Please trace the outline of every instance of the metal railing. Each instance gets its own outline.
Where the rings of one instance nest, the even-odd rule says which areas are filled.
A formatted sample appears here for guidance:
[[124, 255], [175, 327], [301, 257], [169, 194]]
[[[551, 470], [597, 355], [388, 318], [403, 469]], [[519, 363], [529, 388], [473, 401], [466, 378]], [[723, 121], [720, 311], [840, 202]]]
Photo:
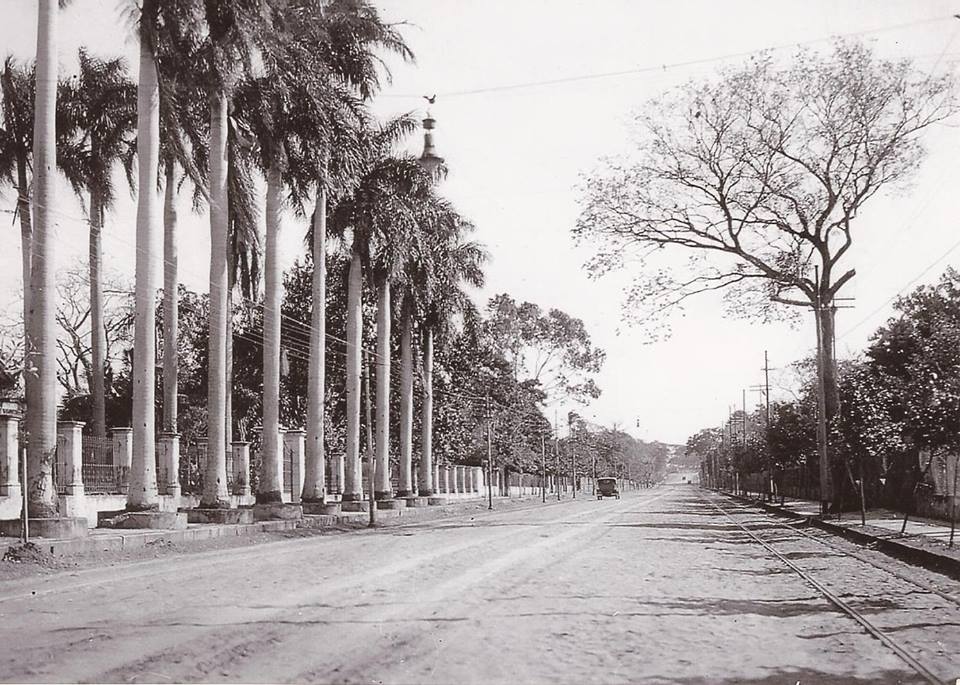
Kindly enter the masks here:
[[82, 475], [84, 486], [84, 491], [88, 494], [124, 494], [127, 490], [129, 474], [128, 468], [111, 464], [84, 463], [82, 467]]

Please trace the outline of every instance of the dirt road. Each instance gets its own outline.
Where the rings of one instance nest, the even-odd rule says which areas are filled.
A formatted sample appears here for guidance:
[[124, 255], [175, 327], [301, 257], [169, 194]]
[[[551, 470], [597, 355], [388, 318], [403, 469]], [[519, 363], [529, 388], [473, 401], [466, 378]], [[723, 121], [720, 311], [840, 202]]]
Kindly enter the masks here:
[[[636, 492], [619, 501], [583, 499], [555, 505], [317, 538], [308, 538], [0, 583], [0, 676], [7, 681], [166, 682], [301, 682], [468, 683], [701, 682], [705, 683], [922, 682], [903, 660], [836, 609], [798, 576], [730, 528], [696, 487], [681, 486]], [[960, 645], [946, 643], [935, 665], [946, 678], [955, 658], [960, 675]], [[931, 645], [939, 640], [935, 621], [930, 629]], [[958, 621], [959, 612], [940, 621]]]

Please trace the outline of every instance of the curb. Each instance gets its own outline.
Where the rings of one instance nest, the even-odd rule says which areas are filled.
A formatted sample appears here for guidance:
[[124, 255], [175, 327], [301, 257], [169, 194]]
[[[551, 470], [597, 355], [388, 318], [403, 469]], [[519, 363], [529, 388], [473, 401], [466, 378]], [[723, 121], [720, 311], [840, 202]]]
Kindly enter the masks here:
[[[300, 520], [271, 520], [245, 524], [192, 524], [187, 529], [135, 530], [120, 532], [110, 528], [110, 533], [94, 534], [83, 538], [67, 539], [31, 538], [30, 542], [54, 557], [94, 551], [120, 551], [139, 548], [162, 541], [173, 543], [198, 541], [235, 536], [247, 536], [267, 532], [281, 532], [299, 529], [323, 529], [344, 528], [360, 530], [366, 528], [369, 515], [366, 511], [335, 515], [306, 515]], [[408, 523], [446, 518], [454, 518], [461, 514], [472, 513], [470, 509], [464, 509], [463, 505], [485, 505], [475, 513], [486, 512], [486, 499], [472, 498], [453, 501], [440, 506], [377, 511], [377, 520], [382, 522], [386, 519], [408, 519]], [[531, 497], [496, 498], [493, 502], [521, 502], [510, 510], [518, 510], [532, 506]], [[19, 537], [0, 538], [0, 557], [7, 549], [21, 545]], [[536, 495], [536, 504], [541, 506], [540, 497]], [[565, 499], [555, 504], [574, 500]]]
[[806, 522], [819, 529], [850, 540], [858, 544], [870, 546], [900, 560], [938, 572], [960, 580], [960, 550], [954, 555], [936, 541], [912, 534], [904, 536], [884, 528], [867, 525], [846, 526], [813, 516], [809, 516], [767, 503], [726, 493], [720, 493], [730, 498], [783, 517]]

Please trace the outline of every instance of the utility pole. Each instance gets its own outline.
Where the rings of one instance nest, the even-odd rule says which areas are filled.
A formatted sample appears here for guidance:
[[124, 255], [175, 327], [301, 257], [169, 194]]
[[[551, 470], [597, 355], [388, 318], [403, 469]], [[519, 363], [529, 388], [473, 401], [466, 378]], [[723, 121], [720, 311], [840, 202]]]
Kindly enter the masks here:
[[492, 510], [493, 494], [493, 474], [492, 451], [492, 438], [491, 434], [492, 414], [490, 407], [489, 392], [485, 393], [485, 409], [484, 411], [486, 423], [487, 451], [488, 490], [488, 510]]
[[[577, 488], [576, 473], [576, 450], [574, 447], [571, 451], [571, 474], [572, 498], [576, 499]], [[572, 437], [572, 426], [571, 415], [568, 411], [568, 438]], [[572, 446], [572, 439], [571, 444]]]
[[545, 445], [545, 435], [541, 429], [541, 480], [542, 502], [545, 503], [546, 499], [546, 468]]
[[823, 347], [825, 342], [821, 322], [820, 277], [819, 265], [815, 265], [815, 299], [814, 303], [817, 345], [817, 366], [818, 378], [817, 389], [818, 411], [817, 434], [818, 441], [821, 511], [821, 515], [825, 515], [829, 512], [830, 473], [828, 459], [826, 413], [826, 394], [824, 382], [824, 370]]
[[769, 374], [769, 365], [768, 352], [766, 349], [764, 353], [765, 395], [766, 426], [769, 432], [770, 418], [770, 397]]
[[742, 443], [745, 448], [747, 439], [747, 422], [746, 399], [746, 389], [742, 389], [742, 428], [743, 432], [742, 439]]
[[769, 374], [769, 364], [768, 351], [764, 350], [764, 375], [765, 417], [765, 447], [766, 457], [765, 461], [768, 468], [768, 477], [771, 481], [765, 486], [769, 493], [770, 501], [773, 501], [775, 490], [775, 482], [773, 477], [772, 456], [770, 446], [770, 397]]
[[373, 444], [372, 415], [370, 392], [369, 365], [369, 353], [364, 349], [363, 356], [363, 378], [365, 398], [366, 433], [366, 445], [367, 459], [369, 467], [368, 472], [369, 478], [368, 482], [369, 518], [368, 527], [374, 527], [376, 523], [375, 481], [376, 467]]
[[558, 420], [556, 407], [555, 410], [554, 433], [554, 441], [556, 464], [556, 472], [555, 476], [556, 480], [556, 490], [557, 500], [561, 501], [561, 489], [560, 485], [561, 471], [561, 465], [559, 444]]

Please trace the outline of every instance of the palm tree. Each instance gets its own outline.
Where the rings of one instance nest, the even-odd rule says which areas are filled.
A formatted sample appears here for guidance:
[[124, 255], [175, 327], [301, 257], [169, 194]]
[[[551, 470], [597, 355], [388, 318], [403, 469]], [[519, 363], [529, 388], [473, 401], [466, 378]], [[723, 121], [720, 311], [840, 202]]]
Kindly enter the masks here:
[[127, 78], [123, 59], [104, 60], [92, 56], [82, 47], [79, 52], [79, 75], [68, 80], [61, 86], [58, 101], [60, 131], [57, 138], [68, 136], [67, 154], [61, 154], [61, 165], [78, 196], [89, 198], [89, 270], [91, 341], [91, 358], [90, 388], [92, 400], [92, 424], [94, 436], [104, 437], [106, 433], [104, 374], [105, 370], [106, 334], [103, 317], [102, 232], [105, 214], [114, 204], [113, 166], [118, 162], [122, 164], [129, 185], [134, 188], [133, 167], [135, 148], [133, 138], [137, 117], [137, 86]]
[[199, 15], [195, 0], [143, 0], [137, 20], [137, 33], [139, 41], [139, 75], [137, 95], [137, 133], [138, 193], [136, 243], [133, 398], [132, 418], [133, 428], [133, 452], [127, 496], [127, 508], [131, 510], [148, 510], [157, 508], [158, 498], [155, 452], [155, 430], [156, 294], [158, 282], [153, 237], [158, 231], [158, 176], [160, 160], [160, 85], [158, 60], [168, 46], [173, 45], [179, 49], [185, 36], [195, 35]]
[[156, 43], [156, 10], [160, 0], [149, 0], [144, 3], [142, 20], [140, 25], [139, 74], [137, 100], [138, 197], [136, 227], [136, 248], [133, 395], [133, 452], [127, 496], [127, 509], [156, 509], [158, 498], [155, 453], [155, 346], [157, 278], [153, 236], [156, 232], [158, 200], [157, 196], [160, 140], [160, 103]]
[[377, 397], [377, 467], [379, 475], [374, 491], [382, 498], [391, 496], [388, 464], [390, 350], [389, 346], [390, 300], [390, 282], [396, 277], [406, 253], [410, 248], [417, 230], [414, 208], [429, 187], [429, 176], [413, 157], [394, 157], [389, 155], [390, 144], [399, 133], [412, 131], [416, 124], [410, 116], [395, 121], [372, 137], [370, 162], [352, 194], [338, 203], [332, 217], [335, 230], [341, 234], [352, 228], [351, 259], [348, 282], [347, 343], [347, 428], [345, 501], [358, 498], [361, 494], [359, 451], [359, 392], [361, 329], [361, 270], [367, 269], [378, 292], [377, 363], [378, 392]]
[[261, 279], [262, 248], [259, 230], [259, 208], [255, 178], [257, 155], [252, 133], [245, 129], [241, 130], [243, 122], [231, 116], [228, 120], [228, 226], [228, 245], [227, 266], [228, 272], [226, 350], [225, 432], [228, 442], [233, 439], [233, 343], [235, 314], [234, 295], [239, 294], [242, 302], [249, 304], [258, 296]]
[[28, 329], [25, 373], [33, 376], [27, 384], [27, 429], [29, 434], [27, 488], [29, 514], [34, 517], [56, 516], [56, 493], [53, 487], [52, 471], [56, 445], [56, 350], [55, 319], [56, 303], [54, 274], [55, 250], [53, 211], [55, 206], [56, 126], [58, 15], [58, 0], [39, 0], [34, 114], [33, 195], [33, 228], [30, 263]]
[[447, 338], [456, 315], [473, 307], [465, 286], [479, 288], [484, 284], [483, 264], [489, 259], [481, 244], [467, 239], [474, 229], [473, 225], [462, 217], [445, 201], [437, 199], [428, 210], [424, 219], [429, 231], [430, 254], [426, 261], [430, 267], [424, 271], [426, 277], [421, 285], [425, 301], [421, 326], [423, 377], [421, 456], [420, 463], [419, 484], [421, 496], [432, 491], [433, 360], [435, 336], [441, 340]]
[[228, 232], [229, 228], [228, 161], [228, 111], [230, 98], [244, 67], [248, 69], [258, 41], [263, 37], [269, 6], [265, 0], [205, 0], [203, 7], [207, 30], [207, 92], [210, 111], [209, 143], [209, 178], [211, 247], [209, 291], [208, 420], [208, 454], [201, 505], [206, 508], [224, 508], [230, 505], [227, 487], [226, 460], [227, 437], [226, 430], [226, 343], [228, 308]]
[[[310, 239], [314, 268], [312, 279], [312, 302], [308, 378], [307, 433], [304, 488], [302, 498], [305, 502], [325, 500], [324, 462], [324, 386], [326, 315], [325, 309], [326, 279], [327, 202], [331, 194], [338, 197], [362, 167], [363, 150], [359, 148], [361, 127], [354, 129], [341, 125], [332, 130], [328, 154], [317, 170], [316, 196]], [[409, 61], [414, 56], [394, 26], [385, 23], [374, 6], [364, 0], [334, 0], [323, 7], [323, 20], [313, 25], [323, 33], [318, 43], [320, 60], [330, 72], [331, 81], [342, 83], [366, 101], [380, 88], [381, 53], [391, 53]], [[383, 70], [388, 79], [390, 72]]]
[[[177, 232], [178, 225], [177, 206], [178, 189], [183, 180], [189, 178], [194, 186], [195, 205], [209, 199], [206, 189], [206, 126], [208, 119], [202, 103], [204, 94], [197, 80], [190, 76], [198, 70], [198, 48], [196, 36], [174, 32], [163, 37], [157, 44], [160, 79], [160, 156], [164, 180], [163, 223], [163, 249], [164, 261], [163, 284], [163, 394], [161, 426], [165, 433], [174, 434], [178, 432], [178, 363], [179, 311], [178, 288], [179, 282]], [[181, 169], [185, 178], [180, 178]]]

